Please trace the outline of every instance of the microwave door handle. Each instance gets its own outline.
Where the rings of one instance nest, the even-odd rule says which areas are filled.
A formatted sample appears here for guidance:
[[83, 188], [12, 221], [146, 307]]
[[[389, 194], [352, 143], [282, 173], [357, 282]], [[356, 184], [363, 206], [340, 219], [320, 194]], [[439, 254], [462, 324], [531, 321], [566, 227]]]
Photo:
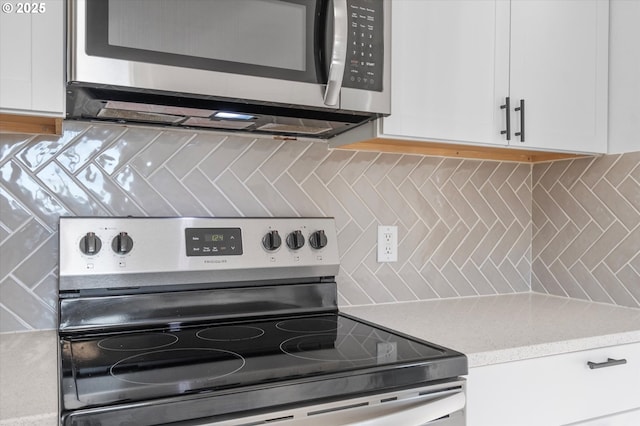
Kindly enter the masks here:
[[464, 408], [466, 404], [466, 397], [464, 392], [460, 392], [444, 397], [430, 400], [422, 404], [386, 415], [377, 416], [369, 419], [347, 423], [342, 426], [364, 426], [391, 425], [416, 426], [424, 425], [432, 421], [454, 413]]
[[333, 0], [334, 31], [331, 63], [326, 87], [324, 97], [324, 104], [328, 106], [334, 106], [338, 104], [339, 97], [345, 68], [347, 48], [348, 28], [347, 0]]

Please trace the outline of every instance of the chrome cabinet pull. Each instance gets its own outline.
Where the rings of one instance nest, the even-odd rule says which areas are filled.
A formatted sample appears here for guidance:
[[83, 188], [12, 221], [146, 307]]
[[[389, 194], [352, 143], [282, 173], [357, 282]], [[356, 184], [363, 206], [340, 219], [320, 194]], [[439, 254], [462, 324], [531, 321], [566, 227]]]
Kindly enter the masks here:
[[511, 138], [510, 107], [510, 97], [506, 97], [505, 100], [505, 104], [501, 105], [500, 104], [500, 109], [505, 109], [506, 117], [506, 130], [503, 130], [499, 133], [503, 134], [506, 134], [506, 139], [508, 142]]
[[614, 366], [618, 365], [622, 365], [627, 363], [627, 359], [623, 359], [615, 360], [617, 359], [608, 358], [608, 360], [604, 362], [599, 363], [591, 362], [592, 361], [587, 362], [587, 366], [588, 365], [590, 369], [596, 369]]

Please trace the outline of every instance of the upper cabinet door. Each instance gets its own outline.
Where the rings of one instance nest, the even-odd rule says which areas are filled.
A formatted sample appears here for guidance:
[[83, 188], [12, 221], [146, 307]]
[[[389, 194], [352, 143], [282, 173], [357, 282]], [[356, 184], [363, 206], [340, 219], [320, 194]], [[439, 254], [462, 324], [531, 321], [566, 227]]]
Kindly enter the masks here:
[[[31, 86], [31, 30], [32, 20], [30, 15], [4, 12], [0, 14], [0, 109], [10, 108], [17, 109], [30, 109], [32, 93]], [[7, 3], [12, 7], [13, 3]]]
[[392, 115], [383, 121], [384, 136], [416, 138], [433, 141], [437, 140], [507, 145], [506, 137], [499, 132], [505, 128], [505, 111], [499, 108], [508, 92], [509, 42], [509, 2], [502, 0], [392, 0]]
[[[528, 0], [511, 0], [511, 54], [510, 91], [512, 108], [519, 105], [521, 98], [525, 101], [524, 125], [525, 129], [525, 141], [520, 143], [520, 137], [514, 137], [510, 145], [554, 150], [592, 152], [607, 152], [608, 52], [609, 2], [601, 0], [558, 0], [550, 1]], [[513, 132], [519, 132], [521, 124], [520, 112], [512, 112]]]
[[640, 1], [612, 0], [610, 4], [609, 77], [609, 92], [608, 153], [614, 153], [635, 152], [640, 151], [640, 105], [640, 49], [638, 45], [640, 38]]
[[0, 17], [0, 48], [3, 56], [0, 62], [0, 112], [31, 115], [56, 116], [61, 117], [64, 112], [64, 60], [65, 56], [64, 45], [64, 0], [49, 0], [45, 2], [6, 2]]

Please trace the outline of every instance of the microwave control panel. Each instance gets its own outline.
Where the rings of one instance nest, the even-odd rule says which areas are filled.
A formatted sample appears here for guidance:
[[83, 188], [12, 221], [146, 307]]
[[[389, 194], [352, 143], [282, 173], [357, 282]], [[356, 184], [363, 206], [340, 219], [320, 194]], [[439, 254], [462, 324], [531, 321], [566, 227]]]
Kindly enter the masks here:
[[346, 64], [343, 82], [343, 87], [378, 91], [382, 91], [384, 52], [384, 27], [383, 0], [348, 0], [349, 27]]

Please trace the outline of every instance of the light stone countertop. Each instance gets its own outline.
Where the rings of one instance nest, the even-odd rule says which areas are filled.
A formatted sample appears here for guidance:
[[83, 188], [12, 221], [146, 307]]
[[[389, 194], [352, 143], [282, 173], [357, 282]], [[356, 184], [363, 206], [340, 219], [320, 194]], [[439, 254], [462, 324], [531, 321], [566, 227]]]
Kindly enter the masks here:
[[[469, 366], [473, 367], [620, 344], [640, 342], [640, 310], [530, 293], [524, 294], [491, 296], [351, 307], [342, 307], [341, 311], [464, 353], [468, 356]], [[53, 426], [58, 424], [57, 336], [55, 330], [0, 334], [0, 426], [36, 425]]]
[[57, 358], [57, 334], [55, 330], [13, 333], [0, 333], [0, 426], [17, 426], [22, 425], [39, 426], [58, 425], [58, 381]]
[[463, 298], [352, 307], [343, 307], [341, 311], [381, 325], [467, 354], [469, 367], [473, 367], [622, 344], [640, 342], [640, 310], [533, 293]]

